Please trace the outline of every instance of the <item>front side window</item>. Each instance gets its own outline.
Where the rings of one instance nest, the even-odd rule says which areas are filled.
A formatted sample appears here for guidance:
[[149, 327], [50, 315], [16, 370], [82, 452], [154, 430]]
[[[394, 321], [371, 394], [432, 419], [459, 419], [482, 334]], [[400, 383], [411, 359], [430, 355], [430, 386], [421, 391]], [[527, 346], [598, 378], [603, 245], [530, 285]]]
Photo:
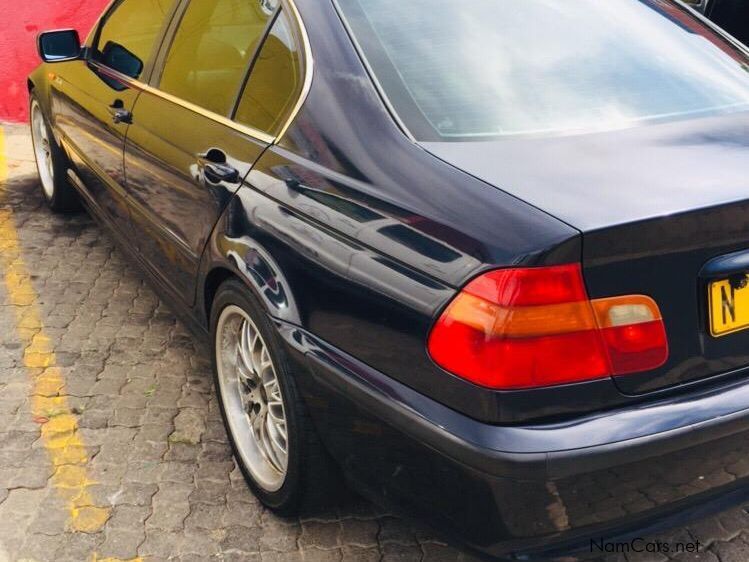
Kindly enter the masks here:
[[644, 122], [749, 110], [749, 59], [735, 47], [721, 38], [673, 0], [474, 0], [467, 2], [446, 0], [336, 0], [385, 95], [405, 125], [419, 141], [463, 141], [522, 134], [554, 134], [615, 129]]
[[168, 53], [159, 86], [161, 90], [221, 115], [228, 116], [233, 107], [236, 96], [257, 47], [277, 7], [277, 0], [192, 0], [183, 16]]
[[253, 65], [251, 73], [239, 100], [234, 120], [274, 136], [279, 133], [299, 97], [303, 84], [303, 71], [300, 44], [294, 32], [294, 28], [283, 11], [278, 17], [266, 39]]
[[133, 78], [139, 78], [146, 63], [150, 57], [173, 4], [173, 0], [123, 0], [113, 7], [101, 26], [95, 52], [95, 59], [109, 67]]

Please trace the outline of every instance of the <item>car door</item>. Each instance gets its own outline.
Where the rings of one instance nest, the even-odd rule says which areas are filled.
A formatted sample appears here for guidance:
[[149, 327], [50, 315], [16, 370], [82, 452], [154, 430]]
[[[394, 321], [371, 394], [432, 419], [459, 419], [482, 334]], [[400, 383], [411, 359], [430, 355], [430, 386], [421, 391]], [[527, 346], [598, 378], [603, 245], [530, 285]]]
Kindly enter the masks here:
[[183, 4], [159, 56], [160, 62], [152, 80], [152, 86], [143, 92], [136, 103], [125, 149], [126, 188], [129, 196], [136, 240], [141, 254], [153, 272], [172, 293], [190, 305], [195, 295], [196, 274], [205, 244], [220, 215], [256, 160], [275, 138], [260, 129], [231, 121], [236, 102], [263, 39], [278, 15], [278, 3], [267, 0], [193, 0]]
[[57, 112], [56, 125], [76, 171], [83, 184], [81, 188], [90, 207], [122, 235], [126, 235], [129, 228], [128, 209], [125, 201], [123, 155], [124, 141], [130, 121], [129, 116], [140, 91], [138, 84], [148, 72], [149, 62], [155, 54], [161, 34], [170, 17], [174, 0], [117, 0], [103, 16], [87, 48], [87, 56], [82, 60], [70, 62], [59, 74], [55, 106]]

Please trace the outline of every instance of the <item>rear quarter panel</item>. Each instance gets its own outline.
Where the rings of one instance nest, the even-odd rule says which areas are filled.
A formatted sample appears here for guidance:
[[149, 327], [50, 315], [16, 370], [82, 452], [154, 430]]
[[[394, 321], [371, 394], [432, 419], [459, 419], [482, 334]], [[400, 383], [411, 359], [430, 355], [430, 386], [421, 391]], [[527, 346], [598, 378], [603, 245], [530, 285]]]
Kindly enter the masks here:
[[[418, 390], [477, 418], [495, 420], [513, 412], [501, 413], [503, 394], [478, 388], [439, 369], [427, 355], [426, 341], [432, 322], [459, 287], [484, 270], [502, 266], [580, 261], [579, 233], [558, 220], [438, 160], [410, 141], [396, 126], [370, 80], [331, 3], [297, 2], [309, 33], [316, 69], [309, 97], [286, 135], [260, 158], [226, 212], [213, 237], [206, 263], [228, 262], [257, 288], [250, 264], [261, 254], [270, 256], [293, 301], [296, 322], [325, 341]], [[536, 408], [556, 407], [550, 396], [539, 399]], [[288, 314], [290, 309], [276, 308], [275, 314]], [[612, 382], [602, 381], [609, 391]]]

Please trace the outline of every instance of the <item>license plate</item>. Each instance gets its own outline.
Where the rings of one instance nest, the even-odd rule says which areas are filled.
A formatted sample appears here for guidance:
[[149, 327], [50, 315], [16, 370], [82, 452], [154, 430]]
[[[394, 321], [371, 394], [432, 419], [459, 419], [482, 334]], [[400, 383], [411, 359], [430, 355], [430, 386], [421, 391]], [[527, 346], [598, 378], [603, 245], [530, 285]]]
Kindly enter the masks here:
[[716, 337], [722, 336], [749, 328], [749, 287], [735, 288], [729, 280], [719, 280], [711, 283], [709, 287], [709, 305], [711, 334]]

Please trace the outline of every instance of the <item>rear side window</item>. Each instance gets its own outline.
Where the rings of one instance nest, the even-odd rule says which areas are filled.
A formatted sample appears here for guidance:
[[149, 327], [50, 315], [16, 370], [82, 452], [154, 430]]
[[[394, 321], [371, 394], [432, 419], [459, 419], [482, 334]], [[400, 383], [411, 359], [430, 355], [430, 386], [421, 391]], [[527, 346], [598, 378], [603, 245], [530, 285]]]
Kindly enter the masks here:
[[113, 7], [100, 28], [95, 57], [99, 62], [132, 78], [139, 78], [146, 63], [150, 57], [173, 4], [173, 0], [122, 0]]
[[254, 63], [248, 80], [239, 100], [235, 117], [236, 121], [275, 136], [279, 133], [300, 95], [303, 83], [302, 53], [299, 40], [295, 34], [295, 28], [288, 19], [285, 12], [281, 12], [266, 39]]
[[270, 21], [276, 10], [279, 0], [192, 0], [183, 16], [168, 53], [159, 86], [161, 90], [221, 115], [228, 116], [232, 110], [237, 93], [250, 63]]

